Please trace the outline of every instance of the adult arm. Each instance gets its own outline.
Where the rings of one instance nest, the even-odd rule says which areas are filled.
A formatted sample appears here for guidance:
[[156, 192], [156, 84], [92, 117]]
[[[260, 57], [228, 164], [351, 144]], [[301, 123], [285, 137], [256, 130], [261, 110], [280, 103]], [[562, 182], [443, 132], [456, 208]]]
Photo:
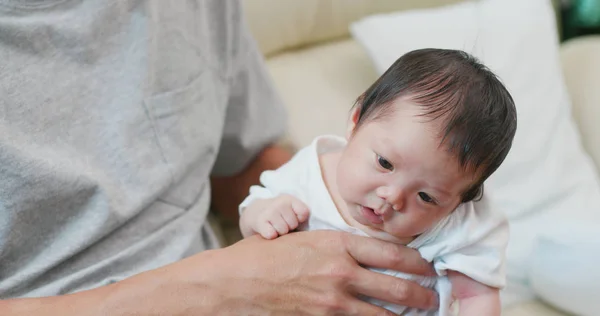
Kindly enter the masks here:
[[289, 315], [299, 314], [308, 315], [394, 315], [389, 312], [358, 299], [357, 295], [367, 295], [402, 305], [425, 309], [434, 307], [437, 299], [435, 293], [409, 281], [370, 271], [360, 265], [365, 265], [392, 269], [409, 273], [432, 274], [431, 266], [414, 250], [377, 240], [333, 231], [315, 231], [290, 234], [269, 242], [255, 235], [227, 248], [204, 252], [168, 266], [143, 273], [111, 285], [71, 295], [42, 298], [7, 300], [0, 302], [0, 314], [7, 316], [36, 315], [44, 316], [49, 315], [216, 315], [262, 314]]
[[212, 209], [222, 214], [223, 218], [227, 219], [233, 223], [237, 223], [239, 218], [238, 207], [243, 200], [248, 194], [250, 186], [259, 183], [259, 176], [265, 170], [270, 170], [277, 169], [291, 158], [291, 153], [283, 147], [276, 145], [270, 145], [260, 152], [257, 156], [248, 166], [248, 167], [239, 173], [231, 176], [224, 176], [220, 177], [216, 176], [211, 177]]

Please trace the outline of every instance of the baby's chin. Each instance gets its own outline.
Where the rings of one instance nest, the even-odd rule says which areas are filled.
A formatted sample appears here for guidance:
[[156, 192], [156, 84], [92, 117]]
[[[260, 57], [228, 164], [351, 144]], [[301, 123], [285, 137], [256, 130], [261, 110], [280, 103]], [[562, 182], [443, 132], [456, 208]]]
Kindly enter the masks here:
[[365, 230], [363, 230], [366, 234], [373, 238], [381, 240], [399, 244], [406, 245], [413, 241], [416, 237], [412, 236], [404, 237], [400, 236], [396, 236], [389, 232], [385, 230], [385, 224], [384, 227], [372, 227], [371, 225], [367, 225]]
[[374, 223], [368, 220], [361, 212], [362, 204], [353, 204], [353, 209], [352, 207], [349, 216], [346, 220], [349, 225], [359, 229], [369, 236], [377, 239], [394, 243], [406, 245], [416, 238], [413, 236], [398, 236], [390, 232], [391, 230], [386, 227], [392, 223], [384, 221], [380, 223]]

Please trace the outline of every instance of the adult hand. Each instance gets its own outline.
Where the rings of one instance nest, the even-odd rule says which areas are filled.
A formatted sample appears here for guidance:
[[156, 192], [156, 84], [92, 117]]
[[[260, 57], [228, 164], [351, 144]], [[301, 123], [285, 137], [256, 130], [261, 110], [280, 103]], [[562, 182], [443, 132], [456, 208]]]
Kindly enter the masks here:
[[367, 270], [358, 264], [424, 275], [433, 273], [430, 266], [414, 250], [378, 240], [335, 231], [314, 231], [289, 234], [274, 240], [265, 240], [258, 236], [253, 236], [225, 249], [207, 251], [159, 269], [146, 272], [109, 286], [72, 295], [48, 298], [0, 301], [0, 314], [5, 315], [119, 315], [263, 315], [394, 315], [388, 311], [358, 299], [357, 295], [365, 295], [398, 304], [424, 309], [434, 308], [437, 300], [435, 293], [412, 282]]
[[210, 257], [197, 256], [163, 269], [164, 279], [171, 280], [178, 293], [187, 293], [178, 305], [183, 307], [184, 303], [205, 304], [197, 310], [190, 306], [184, 306], [190, 315], [238, 315], [242, 314], [299, 315], [394, 315], [388, 311], [359, 300], [356, 295], [365, 295], [398, 304], [424, 309], [434, 308], [437, 301], [435, 293], [412, 282], [367, 270], [359, 265], [387, 268], [414, 274], [433, 275], [431, 267], [415, 250], [374, 239], [333, 231], [314, 231], [289, 234], [274, 240], [267, 241], [258, 236], [248, 238], [230, 247], [213, 252]]

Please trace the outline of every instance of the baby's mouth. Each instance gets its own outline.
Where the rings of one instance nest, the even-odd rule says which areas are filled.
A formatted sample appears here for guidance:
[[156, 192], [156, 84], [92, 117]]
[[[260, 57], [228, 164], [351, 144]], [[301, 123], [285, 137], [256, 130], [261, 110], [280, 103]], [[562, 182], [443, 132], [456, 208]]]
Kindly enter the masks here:
[[361, 214], [365, 219], [373, 224], [379, 224], [383, 223], [383, 217], [375, 212], [375, 210], [371, 208], [365, 206], [361, 206], [361, 211], [360, 209]]

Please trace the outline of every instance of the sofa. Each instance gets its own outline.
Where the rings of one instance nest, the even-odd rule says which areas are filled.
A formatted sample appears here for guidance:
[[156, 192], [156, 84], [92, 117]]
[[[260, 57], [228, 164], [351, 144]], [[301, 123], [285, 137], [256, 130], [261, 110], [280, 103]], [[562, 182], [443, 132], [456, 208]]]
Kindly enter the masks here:
[[[378, 13], [433, 7], [459, 2], [450, 0], [413, 0], [407, 1], [377, 0], [244, 0], [247, 21], [260, 49], [263, 53], [273, 80], [289, 113], [289, 130], [284, 143], [292, 148], [297, 148], [308, 144], [316, 136], [322, 134], [344, 134], [346, 121], [340, 117], [346, 117], [357, 96], [365, 90], [378, 76], [364, 49], [349, 34], [349, 24], [366, 16]], [[561, 45], [560, 56], [564, 76], [572, 104], [572, 115], [577, 125], [583, 146], [596, 165], [596, 171], [600, 165], [600, 89], [596, 89], [600, 81], [600, 36], [590, 36], [571, 40]], [[541, 316], [568, 315], [538, 300], [530, 300], [504, 309], [502, 316]]]

